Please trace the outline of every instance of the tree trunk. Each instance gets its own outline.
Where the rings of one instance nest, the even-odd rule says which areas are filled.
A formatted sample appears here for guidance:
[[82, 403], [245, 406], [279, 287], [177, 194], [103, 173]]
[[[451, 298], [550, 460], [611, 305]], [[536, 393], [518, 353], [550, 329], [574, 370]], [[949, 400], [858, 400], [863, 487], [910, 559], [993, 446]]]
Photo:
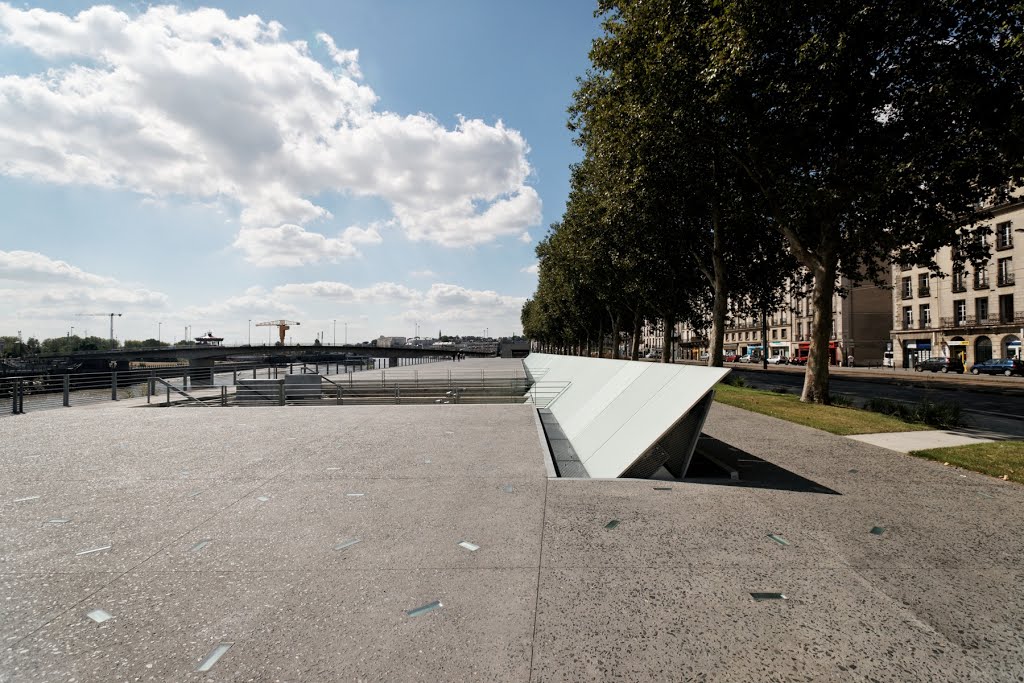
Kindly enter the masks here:
[[764, 370], [767, 370], [768, 366], [768, 354], [769, 348], [768, 343], [767, 320], [767, 309], [762, 309], [762, 357], [762, 365]]
[[829, 345], [833, 315], [832, 306], [835, 289], [836, 265], [837, 258], [834, 252], [822, 254], [822, 262], [813, 268], [814, 280], [812, 292], [812, 305], [814, 313], [814, 319], [811, 326], [811, 336], [809, 352], [801, 401], [828, 405], [830, 401], [829, 388]]
[[611, 316], [612, 328], [612, 339], [611, 341], [613, 346], [612, 359], [620, 359], [619, 341], [620, 342], [621, 313], [617, 312], [613, 314], [609, 310], [609, 315]]
[[641, 314], [641, 310], [638, 308], [634, 315], [634, 320], [630, 353], [630, 359], [634, 361], [638, 360], [639, 354], [639, 349], [640, 335], [643, 318]]
[[726, 266], [723, 254], [722, 239], [721, 233], [722, 229], [717, 197], [712, 200], [711, 211], [711, 217], [713, 237], [712, 259], [713, 271], [713, 295], [712, 332], [709, 351], [708, 367], [724, 367], [724, 342], [725, 324], [728, 306], [728, 296], [726, 276]]
[[669, 317], [663, 318], [664, 330], [664, 335], [661, 363], [669, 363], [671, 355], [672, 335], [673, 320]]

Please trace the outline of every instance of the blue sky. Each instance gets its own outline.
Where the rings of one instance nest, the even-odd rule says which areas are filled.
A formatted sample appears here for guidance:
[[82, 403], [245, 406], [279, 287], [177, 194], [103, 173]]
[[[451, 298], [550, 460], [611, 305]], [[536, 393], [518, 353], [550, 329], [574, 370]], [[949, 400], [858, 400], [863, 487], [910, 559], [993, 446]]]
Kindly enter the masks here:
[[[355, 341], [390, 335], [474, 334], [506, 335], [519, 330], [519, 306], [536, 288], [534, 246], [564, 209], [570, 164], [580, 158], [564, 122], [577, 77], [585, 72], [590, 41], [600, 32], [591, 0], [509, 3], [411, 0], [380, 2], [237, 2], [99, 6], [72, 1], [0, 6], [0, 262], [0, 333], [42, 337], [85, 332], [105, 334], [105, 319], [78, 314], [122, 312], [114, 327], [118, 338], [180, 339], [189, 325], [194, 337], [209, 329], [237, 343], [249, 339], [249, 322], [281, 318], [300, 321], [292, 339], [309, 344], [320, 331]], [[253, 344], [265, 341], [265, 329], [251, 328]]]

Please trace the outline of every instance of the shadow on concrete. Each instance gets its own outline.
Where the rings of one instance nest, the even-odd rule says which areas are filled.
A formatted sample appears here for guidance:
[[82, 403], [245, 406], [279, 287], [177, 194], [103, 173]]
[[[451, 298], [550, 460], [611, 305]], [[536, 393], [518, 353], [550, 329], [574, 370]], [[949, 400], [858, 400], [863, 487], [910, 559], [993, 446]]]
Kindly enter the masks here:
[[693, 461], [683, 482], [770, 489], [819, 494], [842, 495], [838, 492], [712, 437], [702, 434], [698, 442]]

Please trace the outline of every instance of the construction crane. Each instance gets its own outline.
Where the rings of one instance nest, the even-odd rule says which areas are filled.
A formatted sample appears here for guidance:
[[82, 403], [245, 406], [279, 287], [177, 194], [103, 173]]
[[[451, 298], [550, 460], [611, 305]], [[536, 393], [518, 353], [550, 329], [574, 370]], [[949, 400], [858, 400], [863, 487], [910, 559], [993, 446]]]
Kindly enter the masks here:
[[94, 316], [105, 317], [109, 316], [110, 320], [110, 347], [112, 351], [115, 348], [114, 339], [114, 327], [113, 320], [114, 316], [121, 317], [122, 313], [79, 313], [78, 317], [92, 317]]
[[276, 320], [272, 321], [260, 322], [256, 324], [257, 327], [262, 326], [276, 326], [278, 329], [280, 342], [280, 346], [284, 346], [286, 331], [290, 329], [291, 326], [300, 326], [299, 322], [284, 320]]

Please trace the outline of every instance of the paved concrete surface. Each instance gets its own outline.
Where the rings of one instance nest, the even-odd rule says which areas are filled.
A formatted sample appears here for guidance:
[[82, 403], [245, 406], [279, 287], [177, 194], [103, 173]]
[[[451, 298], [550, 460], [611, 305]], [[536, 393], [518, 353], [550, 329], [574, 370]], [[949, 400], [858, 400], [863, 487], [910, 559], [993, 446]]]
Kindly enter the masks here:
[[980, 438], [956, 431], [946, 430], [929, 430], [923, 431], [851, 435], [848, 438], [902, 453], [909, 453], [910, 451], [985, 443], [992, 442], [994, 439]]
[[[731, 449], [748, 480], [736, 486], [620, 480], [548, 480], [532, 410], [520, 405], [379, 406], [168, 409], [112, 404], [103, 408], [40, 412], [0, 421], [0, 681], [216, 680], [529, 681], [1024, 681], [1024, 488], [716, 403], [704, 431]], [[792, 486], [752, 483], [751, 473], [767, 466], [791, 475]], [[206, 674], [193, 670], [222, 641], [234, 644]], [[754, 601], [751, 592], [780, 592], [786, 600]], [[100, 625], [85, 616], [96, 608], [114, 616]], [[442, 607], [417, 617], [406, 612], [435, 601]], [[463, 539], [481, 546], [475, 553], [457, 546]]]

